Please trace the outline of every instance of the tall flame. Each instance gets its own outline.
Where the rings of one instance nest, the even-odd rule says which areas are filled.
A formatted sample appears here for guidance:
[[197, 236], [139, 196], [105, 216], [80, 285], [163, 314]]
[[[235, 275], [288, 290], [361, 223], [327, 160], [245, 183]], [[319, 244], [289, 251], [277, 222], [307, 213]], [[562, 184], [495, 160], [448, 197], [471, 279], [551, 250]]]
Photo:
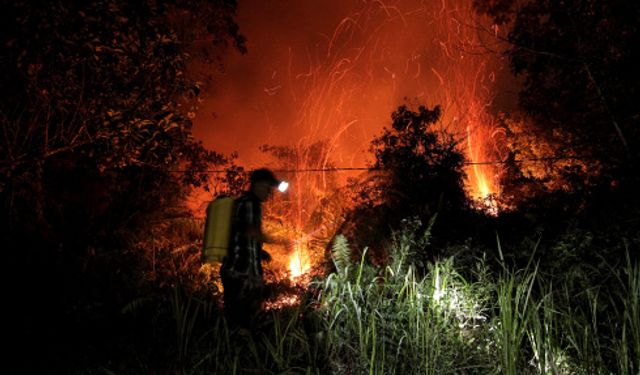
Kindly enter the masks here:
[[[479, 18], [473, 8], [473, 0], [424, 1], [420, 0], [336, 1], [329, 7], [318, 2], [295, 2], [295, 5], [248, 0], [241, 5], [240, 16], [252, 21], [240, 25], [249, 40], [253, 40], [252, 53], [229, 61], [230, 69], [216, 83], [216, 89], [203, 105], [204, 116], [197, 115], [194, 133], [213, 149], [224, 152], [240, 151], [239, 163], [250, 168], [269, 164], [270, 158], [257, 150], [260, 144], [292, 147], [278, 153], [290, 159], [275, 161], [281, 170], [324, 170], [337, 166], [360, 167], [371, 161], [371, 156], [365, 152], [371, 139], [389, 122], [389, 114], [408, 99], [431, 107], [439, 103], [444, 110], [439, 127], [455, 135], [466, 135], [466, 142], [460, 144], [462, 150], [473, 163], [493, 160], [495, 113], [494, 101], [504, 61], [500, 56], [500, 38], [494, 38], [488, 20]], [[270, 204], [271, 219], [264, 222], [288, 237], [323, 228], [306, 246], [297, 246], [292, 253], [274, 249], [278, 277], [300, 278], [322, 259], [319, 254], [340, 223], [340, 204], [328, 205], [346, 178], [347, 173], [300, 173], [278, 177], [290, 177], [291, 189], [281, 200]], [[474, 164], [467, 169], [467, 189], [471, 198], [483, 201], [499, 193], [496, 166]], [[220, 126], [211, 126], [211, 112], [215, 112], [215, 120]], [[312, 22], [300, 22], [317, 13]], [[252, 11], [243, 14], [242, 6]], [[282, 6], [287, 12], [280, 12], [277, 6]], [[217, 108], [231, 108], [218, 113]]]
[[471, 162], [471, 167], [468, 176], [470, 180], [468, 184], [469, 193], [471, 197], [479, 201], [482, 207], [490, 214], [497, 215], [498, 211], [498, 207], [494, 199], [499, 193], [499, 189], [493, 168], [495, 167], [486, 161], [491, 160], [492, 155], [484, 149], [484, 145], [488, 143], [486, 139], [477, 140], [471, 130], [471, 126], [467, 126], [467, 155]]
[[484, 199], [495, 193], [490, 186], [484, 167], [479, 159], [478, 153], [474, 151], [473, 137], [469, 125], [467, 128], [467, 139], [468, 155], [472, 164], [473, 175], [475, 182], [472, 187], [473, 192], [471, 193], [477, 198]]
[[296, 245], [296, 248], [289, 258], [289, 269], [290, 275], [292, 279], [298, 278], [308, 272], [311, 266], [310, 261], [308, 254], [308, 251]]

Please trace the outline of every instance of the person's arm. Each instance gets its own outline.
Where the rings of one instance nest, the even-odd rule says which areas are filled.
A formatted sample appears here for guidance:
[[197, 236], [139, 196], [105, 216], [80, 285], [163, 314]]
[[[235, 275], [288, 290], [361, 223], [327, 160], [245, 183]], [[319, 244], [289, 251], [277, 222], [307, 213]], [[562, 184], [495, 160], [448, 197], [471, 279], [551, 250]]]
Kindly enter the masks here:
[[291, 243], [291, 241], [284, 237], [274, 236], [264, 233], [261, 229], [254, 226], [248, 226], [245, 233], [249, 236], [255, 238], [263, 243], [284, 246], [289, 246]]

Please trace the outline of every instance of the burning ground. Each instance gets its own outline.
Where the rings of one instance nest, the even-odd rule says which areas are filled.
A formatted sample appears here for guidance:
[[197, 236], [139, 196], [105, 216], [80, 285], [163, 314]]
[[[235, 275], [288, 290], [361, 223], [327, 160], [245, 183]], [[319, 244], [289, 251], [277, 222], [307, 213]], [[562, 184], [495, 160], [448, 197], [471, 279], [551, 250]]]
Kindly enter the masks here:
[[[362, 1], [142, 1], [102, 0], [91, 2], [2, 3], [3, 25], [0, 88], [6, 93], [0, 107], [0, 196], [3, 207], [0, 228], [8, 264], [9, 347], [31, 358], [11, 354], [19, 373], [622, 373], [637, 373], [640, 367], [638, 323], [639, 169], [637, 21], [640, 7], [636, 2], [579, 0], [552, 2], [522, 0]], [[269, 247], [274, 259], [267, 267], [267, 278], [274, 291], [248, 337], [227, 328], [222, 312], [218, 265], [201, 264], [204, 206], [219, 193], [238, 194], [246, 185], [246, 172], [264, 165], [290, 182], [290, 190], [265, 205], [265, 231], [296, 241], [292, 248]]]
[[[203, 79], [204, 96], [195, 117], [194, 135], [210, 148], [227, 152], [239, 151], [238, 163], [249, 168], [266, 165], [278, 170], [293, 171], [318, 170], [314, 172], [284, 173], [284, 177], [294, 180], [291, 198], [278, 204], [280, 232], [287, 231], [295, 238], [308, 236], [305, 231], [314, 231], [311, 216], [318, 227], [329, 226], [338, 227], [340, 223], [324, 223], [337, 218], [318, 219], [318, 210], [329, 198], [347, 200], [343, 190], [348, 177], [357, 177], [357, 171], [323, 171], [338, 167], [365, 168], [373, 161], [368, 149], [371, 140], [390, 124], [390, 115], [400, 104], [442, 106], [443, 114], [436, 127], [452, 134], [459, 143], [459, 149], [467, 158], [465, 186], [469, 196], [481, 200], [499, 194], [500, 165], [489, 162], [505, 160], [507, 149], [503, 128], [497, 118], [499, 113], [513, 106], [512, 83], [500, 51], [504, 49], [503, 30], [475, 12], [470, 1], [421, 2], [417, 1], [387, 2], [299, 3], [298, 4], [253, 2], [240, 3], [239, 21], [248, 40], [249, 54], [232, 53], [222, 60], [226, 68], [221, 72], [202, 62], [192, 64], [192, 71]], [[307, 263], [313, 258], [304, 245], [287, 264]], [[199, 214], [214, 194], [195, 196], [192, 205]], [[273, 152], [278, 145], [289, 149], [289, 155]], [[323, 251], [331, 235], [324, 233], [324, 244], [316, 251]], [[330, 215], [340, 216], [340, 209]], [[271, 149], [259, 146], [274, 145]], [[345, 202], [336, 204], [342, 209]]]

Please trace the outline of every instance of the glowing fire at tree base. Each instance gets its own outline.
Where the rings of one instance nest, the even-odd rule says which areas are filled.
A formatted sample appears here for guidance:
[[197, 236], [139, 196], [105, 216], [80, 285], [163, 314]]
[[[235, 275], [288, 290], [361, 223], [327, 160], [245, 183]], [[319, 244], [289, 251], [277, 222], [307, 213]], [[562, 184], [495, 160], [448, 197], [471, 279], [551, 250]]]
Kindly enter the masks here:
[[308, 250], [296, 244], [294, 251], [289, 258], [289, 268], [290, 278], [292, 281], [298, 278], [310, 270], [311, 266], [310, 261], [308, 254]]

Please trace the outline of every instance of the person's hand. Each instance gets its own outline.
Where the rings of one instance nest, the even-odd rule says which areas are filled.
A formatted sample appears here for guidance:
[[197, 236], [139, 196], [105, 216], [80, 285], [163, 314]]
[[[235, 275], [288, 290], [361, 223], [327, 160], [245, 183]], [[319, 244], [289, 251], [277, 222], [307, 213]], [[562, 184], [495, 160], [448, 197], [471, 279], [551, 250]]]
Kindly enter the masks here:
[[270, 254], [266, 251], [262, 250], [261, 254], [261, 258], [262, 260], [267, 262], [271, 262], [272, 258]]

